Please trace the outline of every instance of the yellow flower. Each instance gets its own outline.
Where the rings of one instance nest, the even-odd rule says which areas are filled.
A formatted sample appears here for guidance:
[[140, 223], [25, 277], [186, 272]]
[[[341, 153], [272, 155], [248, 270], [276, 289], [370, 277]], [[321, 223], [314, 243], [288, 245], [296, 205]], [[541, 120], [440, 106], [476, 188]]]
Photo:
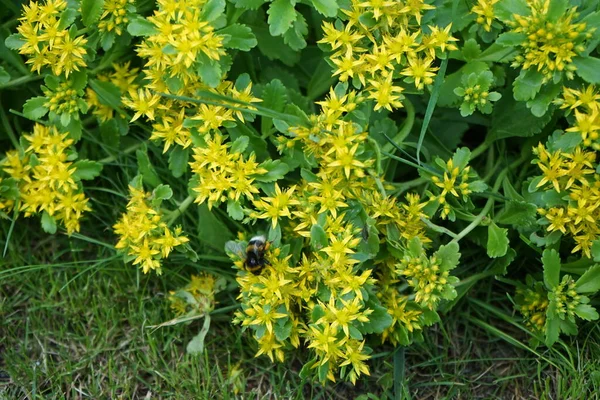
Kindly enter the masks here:
[[491, 26], [494, 19], [496, 18], [494, 10], [494, 5], [500, 0], [478, 0], [476, 5], [471, 8], [471, 13], [477, 14], [476, 22], [480, 25], [482, 25], [485, 31], [488, 32], [491, 30]]
[[409, 67], [408, 65], [401, 73], [403, 75], [412, 78], [417, 89], [422, 89], [424, 85], [431, 85], [433, 82], [433, 78], [435, 75], [434, 71], [436, 71], [440, 68], [430, 66], [434, 60], [430, 58], [410, 57], [408, 60]]
[[135, 111], [135, 113], [130, 122], [132, 122], [144, 115], [150, 120], [154, 120], [155, 116], [155, 112], [159, 104], [160, 96], [151, 92], [149, 89], [142, 89], [140, 88], [136, 90], [134, 89], [129, 90], [129, 97], [122, 98], [123, 104]]
[[275, 196], [271, 197], [263, 197], [259, 200], [253, 202], [258, 212], [256, 217], [259, 219], [271, 219], [272, 228], [275, 229], [280, 218], [285, 217], [291, 218], [291, 215], [289, 207], [294, 205], [298, 205], [299, 201], [293, 197], [295, 186], [290, 187], [286, 191], [282, 191], [277, 182], [275, 185]]
[[162, 272], [161, 261], [169, 256], [173, 249], [188, 242], [188, 238], [183, 235], [180, 227], [171, 230], [163, 220], [162, 213], [149, 203], [151, 194], [133, 186], [129, 186], [130, 196], [126, 211], [113, 227], [114, 231], [120, 238], [114, 248], [124, 250], [127, 255], [134, 257], [133, 265], [140, 264], [144, 273], [154, 269], [159, 276]]

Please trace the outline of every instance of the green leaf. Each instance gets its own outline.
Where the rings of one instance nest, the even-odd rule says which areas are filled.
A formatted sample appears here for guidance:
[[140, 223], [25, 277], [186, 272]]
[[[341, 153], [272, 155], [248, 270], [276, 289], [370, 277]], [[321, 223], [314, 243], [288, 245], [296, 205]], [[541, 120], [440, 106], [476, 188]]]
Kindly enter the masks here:
[[242, 207], [239, 201], [235, 201], [230, 199], [227, 203], [227, 210], [228, 214], [233, 220], [240, 221], [244, 218], [244, 212]]
[[596, 264], [588, 269], [576, 282], [576, 291], [579, 293], [594, 293], [600, 290], [600, 264]]
[[[261, 96], [263, 100], [262, 106], [271, 110], [279, 112], [282, 112], [288, 100], [286, 88], [280, 80], [275, 79], [266, 85], [265, 85]], [[264, 136], [269, 134], [273, 126], [272, 118], [266, 117], [263, 116], [261, 120], [261, 132]]]
[[220, 63], [216, 61], [211, 59], [203, 53], [199, 53], [197, 60], [197, 71], [203, 82], [209, 86], [214, 88], [218, 86], [221, 81], [222, 76], [222, 72]]
[[327, 246], [329, 242], [327, 235], [323, 227], [318, 224], [314, 224], [311, 229], [310, 236], [310, 243], [313, 250], [319, 250]]
[[21, 48], [27, 42], [23, 37], [23, 36], [17, 33], [14, 33], [6, 38], [4, 43], [6, 47], [13, 50], [17, 50]]
[[561, 17], [565, 14], [569, 6], [569, 0], [550, 0], [547, 13], [546, 14], [546, 18], [551, 22], [555, 22]]
[[138, 16], [131, 21], [128, 25], [127, 30], [132, 36], [148, 36], [155, 35], [159, 33], [154, 24], [140, 16]]
[[506, 32], [498, 36], [495, 43], [505, 47], [516, 46], [523, 43], [527, 41], [527, 35], [523, 33], [510, 32]]
[[205, 203], [198, 206], [198, 230], [197, 234], [200, 241], [207, 246], [216, 250], [222, 253], [226, 243], [234, 238], [234, 236], [226, 225], [217, 217], [215, 213], [210, 211], [206, 203]]
[[600, 239], [598, 239], [592, 242], [591, 252], [593, 257], [594, 262], [595, 261], [600, 261]]
[[552, 102], [556, 99], [561, 90], [561, 86], [557, 84], [552, 84], [546, 83], [543, 87], [540, 92], [536, 95], [534, 99], [527, 101], [527, 107], [531, 109], [532, 114], [538, 117], [542, 117], [547, 111]]
[[160, 200], [169, 200], [173, 195], [173, 191], [169, 185], [164, 184], [160, 184], [154, 189], [152, 193], [153, 199]]
[[[58, 27], [59, 30], [63, 30], [66, 29], [73, 24], [73, 23], [79, 14], [78, 10], [74, 8], [68, 6], [60, 15], [60, 17]], [[72, 32], [76, 32], [75, 30]]]
[[273, 182], [282, 179], [289, 170], [289, 166], [285, 163], [279, 160], [268, 160], [260, 164], [260, 167], [266, 169], [268, 172], [262, 175], [256, 175], [254, 180], [261, 182]]
[[292, 28], [287, 30], [283, 35], [284, 43], [285, 43], [295, 50], [300, 50], [306, 47], [307, 43], [306, 42], [305, 37], [308, 33], [308, 26], [304, 17], [301, 13], [297, 12], [297, 18], [293, 23]]
[[54, 217], [50, 216], [47, 211], [44, 211], [42, 215], [41, 220], [42, 229], [47, 233], [52, 234], [56, 233], [57, 229], [57, 225], [55, 220]]
[[336, 17], [338, 9], [338, 5], [336, 0], [311, 0], [316, 10], [321, 14], [327, 17]]
[[76, 169], [74, 176], [76, 180], [92, 180], [99, 175], [103, 168], [103, 164], [95, 161], [89, 160], [83, 159], [85, 160], [80, 160], [74, 163], [74, 166]]
[[210, 327], [210, 315], [206, 314], [204, 316], [204, 323], [202, 328], [198, 334], [187, 344], [186, 349], [187, 353], [193, 355], [199, 354], [203, 353], [204, 349], [204, 341]]
[[459, 245], [455, 242], [448, 243], [450, 244], [440, 246], [438, 250], [434, 254], [436, 258], [440, 263], [440, 268], [444, 271], [452, 270], [457, 266], [461, 255], [459, 251]]
[[178, 178], [184, 175], [187, 170], [190, 149], [179, 146], [174, 146], [173, 150], [170, 152], [168, 162], [169, 168], [174, 177]]
[[267, 12], [268, 16], [269, 31], [272, 36], [279, 36], [286, 32], [292, 25], [296, 18], [296, 13], [294, 5], [291, 0], [273, 0]]
[[537, 216], [537, 208], [535, 204], [517, 200], [509, 200], [506, 204], [504, 211], [496, 218], [497, 223], [502, 224], [512, 225], [516, 227], [527, 227], [532, 225], [536, 222]]
[[590, 83], [595, 84], [600, 84], [600, 59], [593, 57], [582, 57], [578, 56], [573, 58], [573, 64], [577, 67], [576, 72], [581, 78]]
[[382, 306], [377, 302], [372, 301], [372, 295], [367, 303], [367, 307], [374, 311], [369, 315], [369, 321], [359, 325], [358, 328], [362, 334], [366, 334], [381, 333], [386, 329], [392, 324], [392, 318], [385, 307]]
[[217, 32], [222, 35], [226, 35], [223, 41], [223, 45], [228, 48], [238, 49], [244, 51], [249, 51], [257, 45], [257, 40], [251, 29], [247, 26], [242, 24], [233, 24]]
[[89, 81], [89, 85], [96, 93], [98, 97], [99, 102], [104, 105], [108, 106], [116, 110], [121, 107], [121, 93], [118, 87], [111, 82], [101, 81], [91, 79]]
[[553, 249], [545, 249], [542, 255], [543, 271], [544, 282], [548, 290], [552, 290], [554, 288], [559, 285], [559, 280], [560, 270], [561, 264], [559, 255], [557, 251]]
[[538, 133], [548, 124], [552, 117], [551, 113], [547, 113], [541, 117], [537, 117], [533, 115], [524, 102], [516, 102], [509, 96], [503, 95], [502, 99], [495, 104], [492, 116], [492, 123], [488, 138], [491, 140], [497, 140], [512, 137], [528, 137]]
[[514, 14], [525, 16], [530, 15], [531, 12], [526, 0], [501, 0], [495, 4], [494, 11], [494, 15], [504, 23], [514, 21]]
[[23, 114], [28, 118], [32, 120], [37, 120], [41, 118], [48, 113], [48, 109], [43, 105], [49, 100], [45, 97], [38, 96], [40, 97], [35, 97], [28, 99], [25, 103], [23, 107]]
[[[259, 24], [252, 26], [253, 31], [257, 38], [257, 46], [261, 53], [271, 60], [279, 60], [287, 66], [293, 66], [300, 60], [300, 52], [295, 51], [285, 44], [282, 37], [276, 37], [271, 35], [267, 26]], [[325, 60], [322, 61], [326, 64]]]
[[544, 77], [541, 73], [531, 69], [526, 70], [521, 70], [520, 75], [515, 80], [513, 84], [514, 92], [514, 96], [515, 100], [521, 101], [525, 101], [533, 99], [540, 90], [543, 82]]
[[570, 152], [576, 148], [583, 140], [580, 132], [564, 132], [566, 133], [561, 133], [559, 137], [553, 141], [552, 146], [553, 150], [560, 150], [564, 152]]
[[203, 6], [202, 11], [202, 20], [209, 22], [211, 22], [215, 20], [221, 15], [225, 12], [225, 7], [226, 5], [225, 0], [208, 0], [208, 2]]
[[[287, 339], [290, 335], [292, 331], [293, 324], [291, 319], [289, 317], [276, 320], [278, 322], [273, 325], [273, 329], [276, 337], [279, 341], [283, 341]], [[284, 323], [279, 322], [284, 320]]]
[[472, 38], [465, 41], [461, 50], [463, 56], [467, 62], [471, 61], [475, 59], [480, 56], [481, 52], [481, 47], [475, 39]]
[[[561, 321], [557, 315], [547, 315], [547, 318], [545, 328], [545, 342], [546, 346], [550, 347], [558, 340], [560, 331], [560, 321]], [[547, 314], [550, 314], [550, 307]]]
[[8, 83], [11, 79], [11, 77], [9, 73], [5, 71], [5, 69], [4, 68], [0, 66], [0, 87]]
[[461, 147], [463, 148], [458, 148], [455, 152], [452, 158], [453, 163], [454, 167], [458, 167], [460, 171], [461, 170], [467, 166], [470, 159], [471, 154], [470, 150], [466, 147]]
[[599, 317], [599, 315], [595, 308], [588, 304], [579, 304], [575, 309], [575, 313], [581, 318], [588, 321], [597, 320]]
[[243, 153], [246, 149], [247, 148], [249, 143], [249, 139], [248, 136], [239, 136], [233, 143], [230, 149], [231, 153]]
[[266, 0], [231, 0], [235, 5], [236, 8], [243, 8], [249, 10], [256, 10], [261, 7], [265, 2], [266, 4]]
[[81, 0], [81, 15], [83, 24], [87, 27], [94, 25], [100, 17], [104, 4], [104, 0]]
[[499, 44], [494, 43], [481, 53], [481, 54], [477, 59], [477, 61], [484, 62], [508, 62], [512, 60], [512, 56], [517, 52], [513, 47], [509, 47], [503, 46]]
[[147, 152], [147, 148], [144, 147], [143, 149], [138, 149], [136, 152], [137, 161], [139, 173], [142, 175], [144, 183], [152, 187], [156, 187], [161, 184], [160, 178], [159, 177], [151, 163]]
[[491, 258], [495, 258], [504, 256], [507, 253], [508, 249], [509, 242], [507, 234], [508, 234], [508, 229], [498, 227], [493, 221], [488, 227], [487, 254]]

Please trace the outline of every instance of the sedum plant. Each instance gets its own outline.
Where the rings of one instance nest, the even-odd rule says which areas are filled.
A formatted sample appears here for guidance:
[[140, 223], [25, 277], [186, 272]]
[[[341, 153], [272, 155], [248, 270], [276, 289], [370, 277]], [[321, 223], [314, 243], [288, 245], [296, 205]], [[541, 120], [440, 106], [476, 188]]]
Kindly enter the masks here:
[[[112, 232], [114, 245], [103, 246], [152, 279], [165, 279], [174, 318], [158, 327], [204, 319], [199, 332], [185, 348], [192, 354], [202, 353], [212, 314], [230, 312], [228, 321], [241, 328], [257, 355], [278, 363], [301, 354], [303, 378], [357, 383], [371, 374], [373, 353], [422, 341], [429, 326], [452, 316], [452, 308], [464, 298], [476, 295], [476, 283], [496, 276], [492, 291], [516, 293], [504, 303], [504, 317], [524, 326], [534, 344], [550, 346], [599, 316], [594, 306], [600, 282], [598, 143], [600, 130], [598, 34], [600, 19], [596, 1], [568, 2], [561, 0], [396, 1], [280, 0], [32, 0], [4, 26], [14, 28], [0, 57], [0, 89], [16, 93], [8, 116], [2, 108], [0, 140], [8, 145], [0, 162], [0, 217], [10, 233], [22, 218], [36, 216], [47, 234], [66, 233], [74, 240]], [[176, 290], [182, 275], [193, 278]], [[238, 383], [239, 371], [234, 369], [230, 379]], [[508, 315], [513, 305], [521, 316]]]

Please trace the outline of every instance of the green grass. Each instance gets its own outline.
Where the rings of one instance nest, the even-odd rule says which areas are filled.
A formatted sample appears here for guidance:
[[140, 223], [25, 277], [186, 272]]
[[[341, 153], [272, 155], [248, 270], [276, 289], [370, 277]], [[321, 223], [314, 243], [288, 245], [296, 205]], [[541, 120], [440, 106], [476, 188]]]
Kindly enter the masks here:
[[[372, 398], [400, 398], [402, 382], [412, 398], [503, 398], [592, 399], [600, 389], [600, 328], [596, 323], [583, 326], [579, 337], [570, 342], [560, 343], [553, 350], [529, 348], [527, 334], [520, 325], [508, 322], [511, 311], [497, 308], [503, 299], [489, 298], [489, 293], [502, 293], [493, 278], [484, 281], [443, 318], [443, 322], [426, 332], [425, 342], [406, 349], [400, 368], [394, 376], [394, 349], [380, 345], [371, 366], [371, 376], [358, 382], [356, 386], [344, 383], [322, 385], [301, 380], [299, 373], [303, 362], [301, 350], [283, 364], [271, 364], [267, 358], [254, 358], [256, 347], [252, 340], [237, 327], [230, 324], [231, 311], [214, 315], [204, 355], [198, 356], [187, 355], [184, 347], [200, 328], [202, 321], [155, 329], [149, 327], [173, 318], [164, 295], [184, 283], [184, 278], [195, 268], [174, 266], [161, 277], [140, 275], [135, 267], [125, 265], [107, 249], [94, 246], [84, 240], [63, 236], [49, 237], [36, 233], [36, 221], [19, 221], [12, 235], [8, 253], [0, 265], [0, 399], [119, 398], [235, 398], [234, 384], [229, 377], [230, 370], [239, 366], [241, 373], [237, 384], [241, 391], [236, 397], [261, 399], [354, 398], [363, 395]], [[219, 300], [218, 308], [234, 304], [234, 292], [226, 292]]]

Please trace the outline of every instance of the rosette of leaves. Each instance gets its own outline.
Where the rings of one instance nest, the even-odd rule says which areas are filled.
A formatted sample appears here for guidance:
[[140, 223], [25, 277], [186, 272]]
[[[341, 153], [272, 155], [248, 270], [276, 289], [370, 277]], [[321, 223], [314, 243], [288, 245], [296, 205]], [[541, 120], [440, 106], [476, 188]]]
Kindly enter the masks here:
[[477, 173], [468, 166], [469, 161], [471, 157], [471, 153], [468, 148], [464, 147], [456, 150], [451, 159], [446, 161], [436, 156], [435, 162], [436, 166], [428, 170], [424, 169], [420, 171], [421, 175], [430, 179], [435, 183], [426, 193], [432, 199], [425, 208], [425, 212], [429, 215], [435, 214], [439, 207], [443, 206], [443, 214], [451, 221], [455, 221], [456, 217], [454, 209], [472, 211], [475, 207], [468, 194], [484, 192], [487, 188], [487, 184], [478, 178]]
[[561, 280], [561, 261], [557, 250], [545, 250], [542, 256], [544, 286], [547, 292], [548, 303], [546, 313], [546, 320], [543, 331], [546, 345], [551, 346], [557, 341], [561, 333], [572, 335], [577, 334], [577, 318], [589, 321], [598, 319], [599, 315], [593, 306], [589, 304], [590, 300], [588, 296], [596, 294], [600, 288], [600, 265], [596, 264], [585, 271], [579, 279], [575, 280], [568, 274], [563, 275]]
[[487, 70], [479, 73], [475, 72], [468, 74], [464, 74], [462, 78], [463, 87], [458, 87], [454, 89], [454, 93], [462, 98], [462, 103], [460, 107], [461, 116], [465, 117], [473, 114], [476, 110], [484, 114], [491, 114], [492, 110], [492, 103], [497, 101], [502, 97], [500, 93], [494, 91], [490, 92], [489, 90], [494, 81], [494, 77], [491, 71]]

